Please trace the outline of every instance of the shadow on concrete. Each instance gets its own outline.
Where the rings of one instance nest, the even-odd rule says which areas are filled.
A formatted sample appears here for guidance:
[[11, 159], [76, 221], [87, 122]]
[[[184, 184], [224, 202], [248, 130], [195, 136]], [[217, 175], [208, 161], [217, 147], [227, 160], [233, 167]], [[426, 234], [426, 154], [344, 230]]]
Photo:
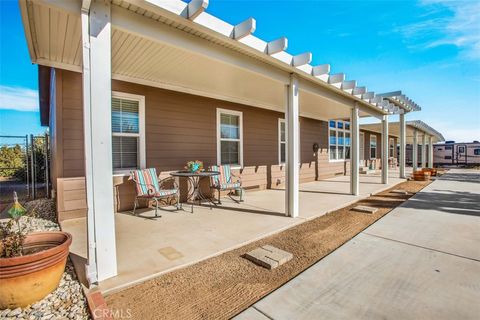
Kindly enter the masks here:
[[243, 208], [233, 207], [229, 207], [222, 204], [222, 205], [217, 208], [219, 208], [225, 210], [233, 211], [238, 212], [243, 212], [256, 214], [269, 215], [274, 216], [287, 217], [285, 213], [272, 211], [257, 209]]
[[420, 210], [437, 210], [442, 212], [480, 217], [480, 194], [471, 192], [463, 191], [441, 190], [437, 189], [432, 192], [423, 191], [415, 197], [404, 203], [403, 207]]
[[437, 179], [443, 180], [461, 182], [473, 183], [480, 184], [480, 174], [470, 173], [453, 173], [449, 172], [448, 174], [443, 175]]

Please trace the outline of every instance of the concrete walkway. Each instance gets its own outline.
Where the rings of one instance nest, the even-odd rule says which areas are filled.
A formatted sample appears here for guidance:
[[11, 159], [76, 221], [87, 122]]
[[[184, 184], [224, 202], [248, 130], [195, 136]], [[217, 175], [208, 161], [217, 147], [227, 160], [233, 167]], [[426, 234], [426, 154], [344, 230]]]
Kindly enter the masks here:
[[399, 207], [331, 254], [295, 278], [236, 317], [236, 319], [425, 319], [480, 319], [480, 171], [451, 170], [448, 174], [437, 180]]

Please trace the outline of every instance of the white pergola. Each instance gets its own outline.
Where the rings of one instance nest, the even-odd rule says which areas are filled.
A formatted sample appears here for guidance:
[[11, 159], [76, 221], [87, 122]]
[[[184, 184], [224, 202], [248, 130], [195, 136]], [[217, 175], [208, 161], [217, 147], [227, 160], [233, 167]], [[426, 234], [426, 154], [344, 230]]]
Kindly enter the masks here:
[[[119, 80], [238, 103], [285, 113], [287, 130], [286, 185], [286, 215], [297, 218], [299, 210], [299, 117], [304, 116], [320, 120], [339, 119], [351, 119], [351, 194], [359, 195], [359, 117], [373, 116], [383, 121], [383, 137], [388, 137], [388, 115], [399, 114], [402, 122], [404, 113], [417, 110], [418, 106], [400, 92], [378, 95], [353, 80], [347, 80], [344, 73], [330, 74], [330, 64], [311, 65], [312, 54], [308, 52], [295, 55], [287, 53], [288, 41], [285, 37], [265, 41], [253, 35], [256, 27], [256, 20], [250, 17], [234, 26], [206, 12], [208, 0], [192, 0], [189, 4], [178, 0], [69, 0], [19, 0], [30, 55], [33, 63], [83, 73], [85, 163], [88, 215], [88, 260], [87, 275], [90, 282], [102, 281], [117, 274], [113, 196], [111, 140], [111, 80]], [[382, 181], [387, 184], [388, 166], [382, 166]], [[383, 144], [387, 145], [389, 139], [385, 138]]]
[[[440, 142], [445, 140], [443, 135], [422, 121], [418, 120], [410, 121], [405, 121], [401, 114], [399, 122], [393, 122], [389, 124], [390, 131], [390, 135], [400, 138], [399, 146], [400, 144], [400, 175], [405, 174], [405, 146], [408, 144], [412, 144], [413, 148], [412, 159], [414, 171], [418, 170], [418, 144], [422, 146], [421, 155], [421, 167], [433, 167], [433, 144]], [[364, 124], [360, 128], [370, 131], [380, 133], [382, 132], [382, 126], [378, 124]], [[428, 147], [428, 160], [426, 155], [427, 145]], [[423, 137], [420, 144], [419, 136]]]

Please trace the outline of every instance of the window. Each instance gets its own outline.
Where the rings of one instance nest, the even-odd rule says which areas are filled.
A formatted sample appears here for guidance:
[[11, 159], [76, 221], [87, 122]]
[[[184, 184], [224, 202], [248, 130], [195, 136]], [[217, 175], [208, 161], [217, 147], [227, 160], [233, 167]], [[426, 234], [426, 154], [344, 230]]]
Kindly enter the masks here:
[[395, 157], [394, 151], [395, 151], [394, 139], [392, 138], [390, 138], [389, 141], [389, 157]]
[[458, 147], [458, 152], [461, 153], [465, 153], [465, 147], [461, 146], [462, 147]]
[[474, 155], [480, 155], [480, 149], [474, 149]]
[[377, 136], [375, 135], [370, 135], [370, 157], [371, 159], [375, 159], [376, 158], [377, 140]]
[[278, 134], [279, 140], [279, 164], [284, 164], [286, 160], [286, 124], [284, 119], [279, 119], [279, 124], [278, 128], [279, 132]]
[[445, 151], [451, 151], [452, 150], [452, 146], [446, 146], [445, 149]]
[[242, 138], [243, 134], [242, 129], [242, 112], [222, 109], [217, 109], [217, 162], [222, 165], [225, 164], [229, 164], [235, 166], [243, 166], [243, 151]]
[[128, 171], [132, 169], [145, 168], [145, 138], [144, 130], [145, 126], [144, 121], [144, 97], [140, 96], [117, 92], [112, 92], [112, 111], [111, 115], [112, 127], [112, 153], [113, 171], [116, 172]]
[[443, 158], [451, 160], [452, 158], [452, 156], [446, 156]]
[[350, 159], [350, 147], [351, 143], [350, 134], [350, 122], [330, 120], [329, 123], [329, 148], [330, 160], [341, 160]]

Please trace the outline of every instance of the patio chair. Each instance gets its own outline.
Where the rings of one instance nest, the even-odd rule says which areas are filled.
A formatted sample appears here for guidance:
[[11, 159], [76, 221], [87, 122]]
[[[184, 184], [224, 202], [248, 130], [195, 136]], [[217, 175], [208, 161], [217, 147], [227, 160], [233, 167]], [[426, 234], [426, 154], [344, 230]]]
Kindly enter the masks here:
[[[167, 199], [173, 197], [176, 199], [176, 208], [181, 209], [180, 201], [180, 195], [179, 188], [174, 178], [170, 177], [159, 181], [155, 168], [145, 169], [131, 171], [131, 177], [136, 185], [136, 195], [134, 205], [133, 213], [135, 216], [135, 212], [139, 199], [148, 200], [155, 200], [155, 216], [158, 217], [159, 200]], [[168, 181], [171, 181], [170, 185], [166, 188]]]
[[[234, 180], [234, 178], [239, 178], [233, 174], [230, 165], [223, 165], [219, 166], [215, 165], [209, 167], [209, 171], [217, 171], [221, 174], [210, 177], [210, 188], [218, 190], [218, 204], [221, 204], [221, 199], [220, 199], [222, 191], [229, 191], [228, 195], [231, 199], [237, 203], [243, 202], [243, 189], [241, 185], [241, 180], [239, 179]], [[238, 200], [234, 199], [231, 195], [231, 191], [237, 191], [237, 189], [240, 193], [240, 199]]]

